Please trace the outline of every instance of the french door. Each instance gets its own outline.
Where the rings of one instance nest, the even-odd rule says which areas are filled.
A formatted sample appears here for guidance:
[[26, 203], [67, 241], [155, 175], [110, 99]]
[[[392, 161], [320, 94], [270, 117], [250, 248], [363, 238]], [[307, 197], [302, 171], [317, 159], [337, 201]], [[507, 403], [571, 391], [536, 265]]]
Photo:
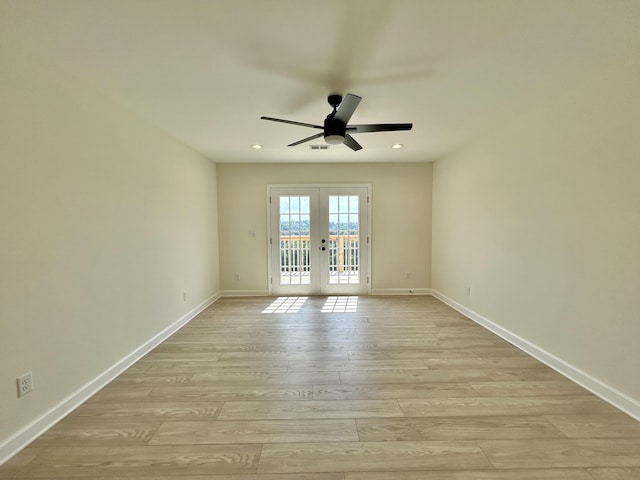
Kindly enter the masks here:
[[353, 295], [369, 293], [369, 208], [370, 186], [269, 186], [270, 233], [269, 238], [270, 264], [269, 275], [271, 293], [277, 295], [310, 295], [314, 294]]

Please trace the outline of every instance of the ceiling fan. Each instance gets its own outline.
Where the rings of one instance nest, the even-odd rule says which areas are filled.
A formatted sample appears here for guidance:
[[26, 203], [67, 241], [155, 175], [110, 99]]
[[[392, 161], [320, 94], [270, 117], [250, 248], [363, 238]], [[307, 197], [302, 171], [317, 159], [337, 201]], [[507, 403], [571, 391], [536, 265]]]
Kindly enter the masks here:
[[290, 124], [308, 127], [321, 130], [321, 132], [290, 144], [288, 146], [296, 146], [323, 136], [327, 144], [339, 144], [343, 143], [354, 151], [362, 150], [362, 146], [353, 138], [351, 134], [359, 133], [389, 131], [411, 130], [413, 123], [377, 124], [348, 125], [349, 121], [362, 99], [360, 96], [348, 93], [344, 98], [338, 94], [332, 94], [328, 96], [328, 103], [334, 110], [328, 115], [324, 121], [324, 126], [281, 119], [263, 116], [260, 119]]

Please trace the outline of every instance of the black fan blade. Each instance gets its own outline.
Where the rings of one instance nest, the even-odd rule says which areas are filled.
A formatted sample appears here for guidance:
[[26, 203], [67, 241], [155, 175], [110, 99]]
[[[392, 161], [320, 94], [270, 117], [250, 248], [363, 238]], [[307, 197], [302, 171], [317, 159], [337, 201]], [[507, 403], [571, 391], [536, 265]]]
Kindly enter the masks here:
[[398, 124], [372, 124], [352, 125], [348, 125], [346, 129], [347, 132], [354, 133], [379, 132], [382, 131], [393, 131], [412, 130], [412, 123], [400, 123]]
[[356, 95], [351, 94], [347, 94], [343, 99], [335, 114], [333, 118], [341, 121], [346, 125], [350, 119], [362, 99], [362, 98]]
[[346, 133], [345, 138], [345, 139], [343, 143], [353, 150], [356, 151], [360, 150], [363, 148], [351, 135], [347, 134]]
[[324, 135], [324, 131], [320, 133], [316, 134], [303, 139], [288, 145], [289, 146], [295, 146], [323, 136]]
[[266, 120], [295, 125], [302, 126], [319, 129], [323, 130], [324, 128], [323, 126], [293, 121], [274, 118], [270, 117], [262, 116], [261, 119]]

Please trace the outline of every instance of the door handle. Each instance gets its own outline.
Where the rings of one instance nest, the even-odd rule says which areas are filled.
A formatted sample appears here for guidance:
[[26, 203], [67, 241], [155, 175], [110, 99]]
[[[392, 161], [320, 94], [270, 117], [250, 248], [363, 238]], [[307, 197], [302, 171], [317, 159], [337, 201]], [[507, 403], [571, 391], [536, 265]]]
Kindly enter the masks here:
[[323, 238], [321, 241], [323, 245], [322, 245], [321, 250], [323, 251], [327, 250], [326, 249], [324, 245], [326, 242], [325, 238], [324, 240]]

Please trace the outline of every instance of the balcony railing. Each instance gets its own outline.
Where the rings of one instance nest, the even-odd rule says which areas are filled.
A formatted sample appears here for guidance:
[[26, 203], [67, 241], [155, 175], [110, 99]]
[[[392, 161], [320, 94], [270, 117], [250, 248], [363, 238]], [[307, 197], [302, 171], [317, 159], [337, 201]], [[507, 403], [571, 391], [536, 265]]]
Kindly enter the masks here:
[[[328, 242], [328, 263], [330, 283], [359, 283], [359, 235], [330, 235]], [[285, 283], [309, 283], [304, 277], [308, 277], [311, 269], [310, 259], [310, 237], [303, 235], [280, 236], [280, 269], [281, 279], [289, 278]]]

